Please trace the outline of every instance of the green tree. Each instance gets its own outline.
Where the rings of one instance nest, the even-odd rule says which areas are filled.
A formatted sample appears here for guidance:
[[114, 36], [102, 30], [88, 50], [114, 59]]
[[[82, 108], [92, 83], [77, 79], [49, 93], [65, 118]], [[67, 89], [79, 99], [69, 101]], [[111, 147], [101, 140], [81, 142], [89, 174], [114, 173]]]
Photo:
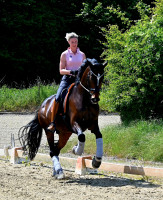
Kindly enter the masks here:
[[[87, 47], [86, 51], [86, 55], [88, 55], [88, 57], [95, 57], [100, 60], [101, 58], [100, 56], [103, 51], [103, 47], [102, 42], [104, 42], [105, 38], [101, 31], [101, 28], [104, 27], [106, 28], [109, 25], [118, 25], [119, 29], [123, 31], [124, 31], [128, 28], [130, 24], [135, 24], [134, 20], [136, 20], [140, 18], [139, 12], [137, 11], [136, 6], [136, 4], [141, 0], [132, 0], [134, 1], [125, 0], [121, 1], [121, 0], [105, 0], [101, 1], [95, 0], [88, 1], [90, 0], [85, 0], [83, 4], [83, 8], [81, 10], [80, 14], [76, 15], [78, 16], [80, 20], [81, 18], [82, 26], [81, 34], [84, 39], [84, 43]], [[143, 2], [148, 3], [150, 6], [151, 2], [152, 1], [148, 0], [143, 0]]]
[[[101, 27], [106, 27], [110, 24], [117, 24], [122, 31], [126, 30], [129, 25], [131, 20], [139, 18], [139, 15], [135, 8], [136, 3], [138, 0], [131, 1], [127, 0], [122, 1], [118, 0], [114, 1], [107, 0], [101, 1], [94, 0], [90, 1], [87, 0], [83, 2], [74, 0], [45, 0], [47, 1], [39, 0], [24, 0], [20, 1], [12, 0], [9, 1], [5, 0], [0, 0], [0, 26], [1, 30], [0, 35], [0, 62], [3, 63], [0, 76], [1, 84], [8, 83], [13, 86], [15, 86], [14, 82], [22, 83], [23, 80], [28, 87], [29, 82], [34, 82], [38, 75], [42, 80], [46, 80], [46, 82], [55, 80], [58, 84], [61, 77], [58, 72], [59, 61], [61, 52], [69, 46], [64, 38], [66, 33], [73, 31], [80, 35], [79, 46], [84, 53], [85, 51], [87, 57], [99, 59], [100, 61], [100, 56], [103, 50], [103, 46], [101, 42], [105, 40], [105, 38], [101, 33]], [[147, 2], [152, 3], [148, 0], [143, 0], [143, 2]]]
[[151, 117], [163, 117], [163, 67], [163, 61], [161, 58], [163, 51], [163, 17], [162, 19], [163, 11], [163, 0], [157, 0], [156, 7], [150, 16], [145, 13], [148, 9], [148, 14], [151, 12], [148, 6], [145, 6], [142, 2], [138, 3], [137, 7], [141, 15], [141, 19], [127, 31], [123, 32], [118, 29], [118, 26], [110, 26], [109, 30], [104, 30], [106, 36], [107, 42], [105, 43], [106, 51], [104, 51], [103, 55], [108, 62], [106, 73], [106, 78], [110, 83], [106, 90], [107, 99], [111, 109], [119, 111], [123, 120], [128, 121], [141, 118], [148, 119]]
[[1, 0], [0, 3], [1, 12], [0, 13], [0, 25], [1, 29], [0, 40], [0, 60], [3, 64], [0, 79], [5, 76], [5, 81], [10, 83], [13, 81], [21, 82], [24, 80], [26, 83], [34, 81], [39, 75], [42, 80], [51, 80], [55, 79], [55, 81], [59, 82], [60, 76], [58, 72], [59, 61], [61, 52], [68, 46], [64, 37], [65, 37], [66, 32], [73, 31], [77, 31], [76, 25], [79, 24], [75, 18], [74, 10], [79, 13], [80, 3], [76, 5], [74, 0], [64, 0], [66, 1], [54, 0], [41, 1], [35, 0], [25, 0], [19, 1], [13, 0], [9, 1]]

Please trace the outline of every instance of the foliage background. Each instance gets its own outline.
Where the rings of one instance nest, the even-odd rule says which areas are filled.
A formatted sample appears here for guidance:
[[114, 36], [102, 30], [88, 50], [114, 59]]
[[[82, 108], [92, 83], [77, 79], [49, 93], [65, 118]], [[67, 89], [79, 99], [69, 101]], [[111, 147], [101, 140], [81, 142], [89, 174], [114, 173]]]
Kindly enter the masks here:
[[65, 33], [75, 31], [79, 36], [79, 46], [81, 50], [85, 52], [86, 56], [90, 58], [95, 58], [102, 62], [107, 59], [106, 77], [100, 103], [101, 109], [110, 112], [120, 112], [122, 120], [158, 118], [163, 117], [163, 81], [162, 54], [163, 40], [162, 27], [163, 21], [162, 17], [163, 13], [163, 0], [150, 1], [148, 0], [135, 0], [131, 1], [127, 0], [105, 0], [101, 1], [95, 0], [90, 1], [62, 0], [24, 0], [20, 1], [12, 0], [0, 0], [0, 25], [1, 29], [0, 36], [0, 60], [1, 64], [0, 79], [0, 86], [6, 85], [12, 88], [20, 89], [29, 87], [38, 80], [38, 76], [45, 84], [59, 83], [61, 78], [58, 71], [59, 66], [60, 54], [69, 46], [65, 39]]
[[109, 81], [109, 85], [105, 87], [106, 92], [105, 96], [108, 102], [108, 106], [112, 107], [112, 109], [120, 112], [122, 120], [128, 121], [138, 119], [161, 118], [163, 113], [163, 62], [162, 58], [163, 48], [163, 10], [163, 1], [158, 1], [157, 7], [153, 10], [152, 10], [141, 2], [137, 6], [141, 16], [141, 19], [139, 20], [127, 30], [123, 32], [115, 25], [110, 26], [108, 30], [104, 29], [106, 36], [107, 42], [105, 43], [106, 49], [103, 54], [108, 63], [106, 71], [106, 80]]
[[[44, 81], [48, 83], [52, 81], [59, 83], [61, 77], [58, 72], [60, 55], [68, 46], [65, 37], [66, 33], [73, 31], [80, 35], [79, 44], [80, 49], [85, 52], [86, 56], [90, 58], [95, 58], [100, 60], [100, 56], [103, 51], [103, 46], [101, 42], [106, 39], [101, 33], [101, 27], [105, 27], [109, 24], [118, 24], [121, 29], [126, 29], [126, 25], [120, 21], [124, 14], [131, 20], [139, 19], [140, 16], [135, 6], [139, 0], [128, 1], [130, 0], [119, 1], [121, 0], [113, 1], [108, 0], [100, 1], [94, 0], [90, 1], [86, 0], [85, 1], [67, 0], [62, 1], [60, 0], [24, 0], [20, 1], [12, 0], [0, 0], [0, 25], [1, 29], [0, 36], [0, 61], [1, 65], [0, 84], [7, 84], [14, 87], [19, 87], [19, 84], [23, 82], [27, 87], [34, 82], [38, 76]], [[143, 0], [143, 2], [153, 5], [150, 0]]]

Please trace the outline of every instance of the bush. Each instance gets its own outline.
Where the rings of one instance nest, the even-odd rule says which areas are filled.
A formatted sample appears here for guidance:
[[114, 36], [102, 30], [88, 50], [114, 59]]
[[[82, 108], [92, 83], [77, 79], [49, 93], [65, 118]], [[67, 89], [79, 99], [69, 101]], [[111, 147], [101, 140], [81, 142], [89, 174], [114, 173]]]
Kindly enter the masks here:
[[[142, 18], [133, 26], [130, 29], [123, 33], [119, 30], [117, 26], [110, 26], [109, 30], [102, 30], [105, 32], [107, 43], [104, 44], [107, 50], [102, 54], [108, 62], [106, 70], [106, 80], [110, 82], [105, 94], [107, 99], [108, 104], [112, 109], [120, 112], [123, 121], [128, 121], [138, 119], [147, 119], [153, 117], [162, 117], [163, 105], [162, 99], [163, 95], [163, 76], [162, 78], [163, 70], [163, 61], [161, 58], [163, 47], [163, 30], [162, 26], [163, 22], [163, 7], [162, 0], [158, 0], [155, 7], [150, 18], [145, 12], [151, 15], [151, 9], [140, 2], [137, 6]], [[145, 6], [144, 10], [141, 8]]]

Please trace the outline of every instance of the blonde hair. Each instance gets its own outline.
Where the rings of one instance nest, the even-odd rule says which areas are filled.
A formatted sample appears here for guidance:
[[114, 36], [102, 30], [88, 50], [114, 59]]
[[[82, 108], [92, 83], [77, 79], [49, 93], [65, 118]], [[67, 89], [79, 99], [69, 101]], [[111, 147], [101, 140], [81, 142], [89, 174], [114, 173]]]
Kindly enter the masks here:
[[71, 38], [77, 38], [78, 40], [78, 35], [76, 33], [72, 32], [70, 33], [66, 33], [66, 37], [65, 37], [68, 42]]

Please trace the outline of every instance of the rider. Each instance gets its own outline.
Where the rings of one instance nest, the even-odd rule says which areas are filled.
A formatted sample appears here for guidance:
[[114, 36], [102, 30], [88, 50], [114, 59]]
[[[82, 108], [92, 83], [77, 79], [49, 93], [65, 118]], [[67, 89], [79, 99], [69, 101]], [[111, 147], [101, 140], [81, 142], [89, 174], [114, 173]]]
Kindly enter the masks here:
[[59, 108], [60, 96], [61, 93], [63, 89], [68, 87], [71, 83], [75, 82], [75, 76], [77, 73], [77, 71], [81, 65], [84, 59], [86, 59], [86, 57], [84, 53], [78, 48], [78, 36], [76, 33], [72, 32], [70, 33], [66, 33], [66, 39], [69, 44], [69, 48], [62, 53], [60, 59], [60, 74], [65, 76], [63, 76], [56, 95], [55, 98], [54, 103], [51, 109], [51, 122], [47, 129], [50, 131], [54, 132], [55, 130], [55, 119]]

